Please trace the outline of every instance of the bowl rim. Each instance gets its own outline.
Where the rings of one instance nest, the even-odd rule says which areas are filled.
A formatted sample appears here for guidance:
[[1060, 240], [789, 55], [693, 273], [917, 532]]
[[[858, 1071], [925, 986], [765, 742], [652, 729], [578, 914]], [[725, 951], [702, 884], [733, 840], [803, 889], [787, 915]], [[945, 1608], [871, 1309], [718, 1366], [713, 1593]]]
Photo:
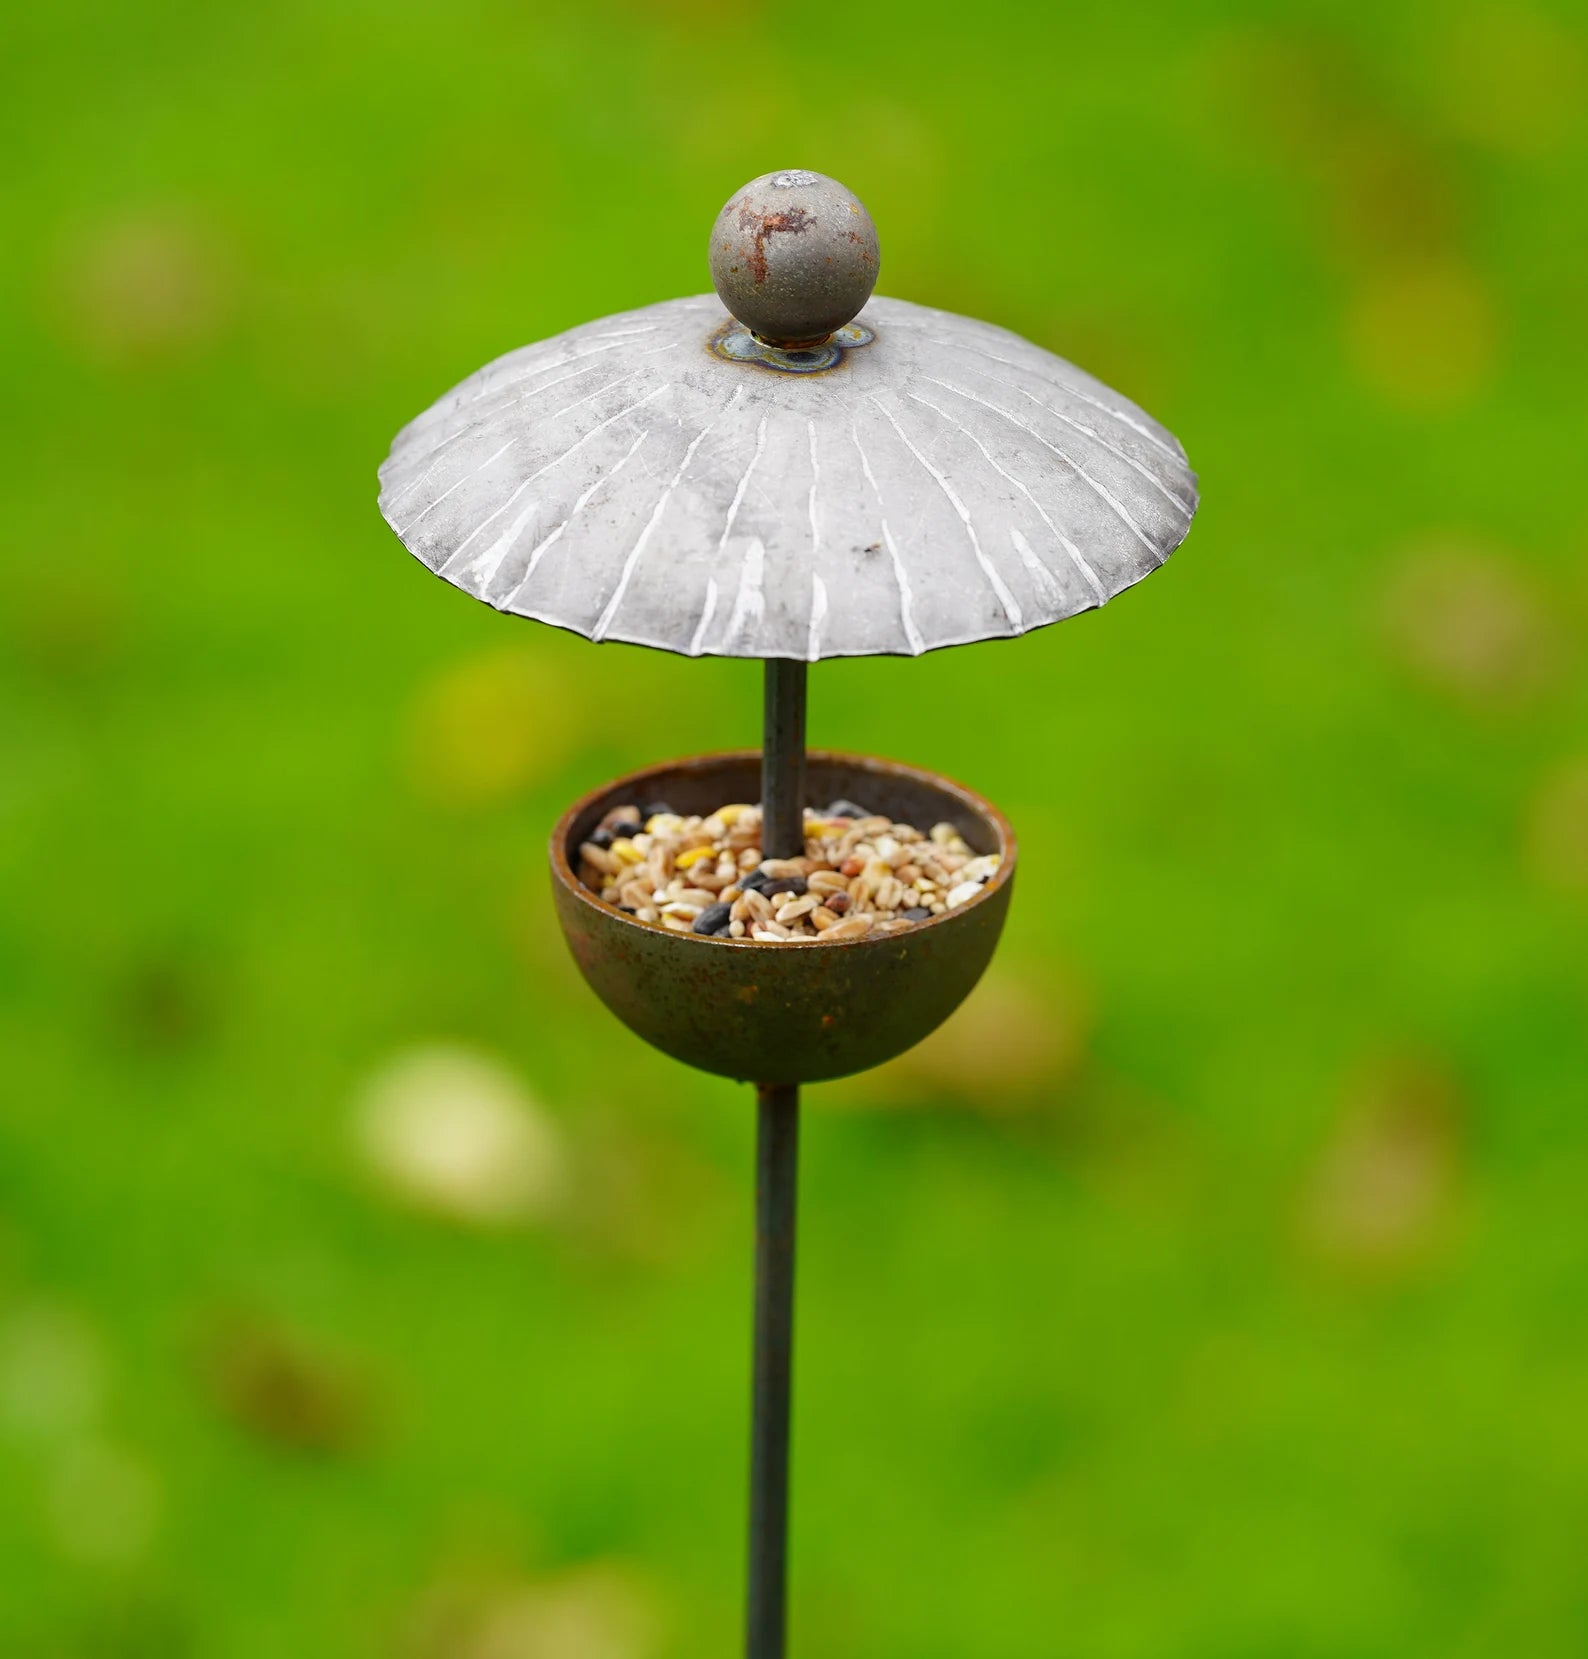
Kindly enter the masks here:
[[836, 941], [813, 938], [773, 942], [682, 933], [659, 923], [644, 922], [601, 900], [580, 881], [566, 854], [572, 824], [592, 805], [615, 790], [666, 771], [728, 763], [761, 762], [761, 749], [740, 749], [702, 753], [654, 763], [610, 780], [585, 793], [562, 814], [552, 832], [549, 850], [554, 879], [577, 899], [613, 922], [694, 945], [763, 950], [816, 949], [830, 950], [894, 945], [904, 938], [918, 938], [933, 928], [964, 916], [1012, 881], [1018, 855], [1018, 841], [1005, 815], [981, 794], [942, 774], [890, 758], [828, 749], [807, 750], [807, 762], [837, 763], [875, 772], [903, 775], [958, 796], [992, 826], [999, 843], [1000, 865], [975, 898], [928, 921], [913, 924], [908, 935], [893, 933]]

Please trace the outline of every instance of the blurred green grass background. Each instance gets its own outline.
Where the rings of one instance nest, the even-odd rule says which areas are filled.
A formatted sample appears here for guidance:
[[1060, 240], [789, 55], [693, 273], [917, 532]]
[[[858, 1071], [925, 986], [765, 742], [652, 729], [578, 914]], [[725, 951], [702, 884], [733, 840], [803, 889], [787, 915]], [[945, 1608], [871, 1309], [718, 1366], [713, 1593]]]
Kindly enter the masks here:
[[797, 1371], [793, 1651], [839, 1659], [1561, 1659], [1588, 1651], [1588, 1119], [1588, 594], [1582, 249], [1588, 245], [1588, 27], [1554, 0], [1052, 7], [757, 3], [192, 5], [34, 7], [0, 32], [7, 548], [0, 642], [0, 1651], [26, 1659], [692, 1659], [738, 1646], [748, 1344], [750, 1115], [744, 1090], [683, 1072], [611, 1025], [573, 975], [549, 914], [543, 836], [573, 794], [665, 754], [756, 741], [756, 668], [599, 647], [502, 618], [426, 577], [376, 516], [374, 471], [395, 428], [487, 358], [591, 317], [705, 287], [704, 236], [722, 199], [764, 169], [809, 165], [850, 183], [880, 225], [885, 293], [989, 317], [1085, 364], [1180, 433], [1207, 502], [1187, 547], [1141, 590], [1060, 630], [913, 661], [837, 662], [812, 675], [812, 740], [935, 765], [999, 800], [1021, 831], [1025, 868], [998, 969], [949, 1030], [887, 1073], [809, 1094]]

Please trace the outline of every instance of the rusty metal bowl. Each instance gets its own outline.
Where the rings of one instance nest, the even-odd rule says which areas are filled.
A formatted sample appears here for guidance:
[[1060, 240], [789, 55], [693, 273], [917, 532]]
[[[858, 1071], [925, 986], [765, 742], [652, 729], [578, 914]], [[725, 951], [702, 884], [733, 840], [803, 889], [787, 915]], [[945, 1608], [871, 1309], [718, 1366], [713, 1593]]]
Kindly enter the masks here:
[[644, 923], [602, 902], [578, 880], [572, 860], [604, 814], [617, 804], [661, 800], [683, 814], [705, 814], [728, 802], [759, 800], [761, 756], [756, 750], [693, 757], [656, 766], [603, 785], [570, 807], [553, 832], [550, 849], [554, 899], [561, 927], [581, 973], [606, 1006], [636, 1034], [675, 1058], [709, 1072], [762, 1084], [795, 1084], [839, 1077], [878, 1065], [910, 1048], [942, 1023], [977, 983], [993, 954], [1008, 909], [1016, 862], [1017, 840], [1003, 815], [979, 795], [937, 774], [876, 757], [814, 751], [807, 758], [808, 799], [814, 804], [844, 798], [923, 829], [948, 820], [977, 853], [1000, 852], [1003, 863], [979, 897], [939, 917], [890, 935], [831, 944], [816, 940], [773, 944], [699, 937]]

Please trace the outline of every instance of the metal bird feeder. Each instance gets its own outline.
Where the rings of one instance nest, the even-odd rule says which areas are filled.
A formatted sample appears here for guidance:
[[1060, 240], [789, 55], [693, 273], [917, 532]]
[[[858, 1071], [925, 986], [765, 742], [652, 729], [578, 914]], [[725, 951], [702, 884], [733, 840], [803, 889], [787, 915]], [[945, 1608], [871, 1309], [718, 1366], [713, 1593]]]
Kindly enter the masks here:
[[[680, 653], [765, 660], [763, 749], [675, 761], [607, 784], [568, 809], [551, 838], [552, 881], [559, 920], [578, 967], [599, 998], [636, 1034], [689, 1065], [755, 1083], [758, 1095], [757, 1221], [747, 1659], [780, 1659], [784, 1652], [789, 1403], [799, 1085], [877, 1066], [925, 1037], [965, 998], [991, 959], [1011, 897], [1017, 845], [1001, 813], [966, 788], [907, 764], [805, 749], [806, 664], [840, 655], [909, 654], [1023, 633], [1100, 605], [1159, 566], [1186, 535], [1197, 504], [1196, 480], [1175, 437], [1134, 405], [1074, 366], [1000, 327], [895, 299], [871, 298], [880, 260], [870, 215], [840, 183], [805, 170], [756, 178], [722, 208], [709, 242], [714, 295], [673, 300], [592, 322], [507, 354], [471, 376], [398, 433], [381, 474], [380, 510], [406, 546], [433, 572], [497, 609], [580, 633]], [[949, 822], [975, 853], [1002, 855], [998, 871], [975, 900], [899, 932], [851, 940], [754, 941], [674, 932], [605, 903], [576, 876], [577, 850], [616, 803], [651, 799], [700, 815], [760, 795], [764, 858], [802, 855], [806, 804], [846, 797], [907, 824]]]

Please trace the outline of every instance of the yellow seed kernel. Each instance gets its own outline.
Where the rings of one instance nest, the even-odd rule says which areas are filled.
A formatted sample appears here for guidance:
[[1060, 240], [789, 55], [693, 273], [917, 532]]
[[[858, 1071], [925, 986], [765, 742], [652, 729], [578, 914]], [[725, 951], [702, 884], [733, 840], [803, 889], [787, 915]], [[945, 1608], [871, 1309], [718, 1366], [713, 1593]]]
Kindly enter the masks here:
[[715, 849], [708, 844], [687, 851], [679, 855], [675, 861], [677, 869], [686, 869], [705, 859], [716, 857]]
[[628, 865], [640, 863], [645, 855], [629, 838], [620, 838], [612, 842], [610, 850], [613, 856]]

